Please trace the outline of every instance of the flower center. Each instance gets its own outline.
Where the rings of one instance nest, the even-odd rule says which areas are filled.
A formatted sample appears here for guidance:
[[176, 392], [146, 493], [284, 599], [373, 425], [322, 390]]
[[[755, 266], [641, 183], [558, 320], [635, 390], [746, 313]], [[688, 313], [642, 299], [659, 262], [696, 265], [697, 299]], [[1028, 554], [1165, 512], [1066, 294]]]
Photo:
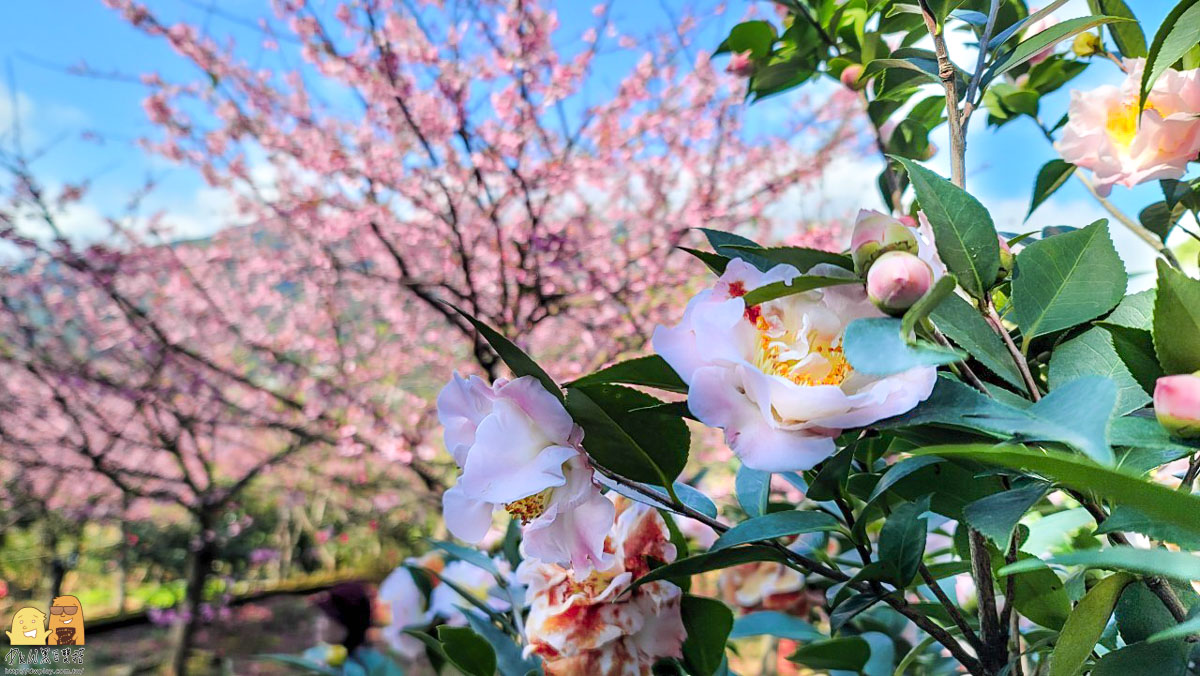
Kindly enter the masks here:
[[[1128, 149], [1134, 140], [1138, 130], [1139, 117], [1136, 100], [1111, 107], [1107, 115], [1105, 128], [1110, 138], [1115, 144], [1124, 149]], [[1158, 110], [1152, 103], [1147, 102], [1144, 110]]]
[[758, 353], [755, 365], [767, 375], [777, 375], [801, 386], [839, 385], [848, 377], [852, 369], [845, 358], [839, 338], [821, 335], [815, 331], [809, 330], [801, 342], [800, 337], [774, 325], [764, 316], [759, 315], [755, 320], [755, 326], [758, 332]]
[[535, 494], [520, 499], [505, 505], [506, 511], [515, 518], [519, 518], [524, 526], [541, 515], [547, 510], [553, 490], [553, 486]]

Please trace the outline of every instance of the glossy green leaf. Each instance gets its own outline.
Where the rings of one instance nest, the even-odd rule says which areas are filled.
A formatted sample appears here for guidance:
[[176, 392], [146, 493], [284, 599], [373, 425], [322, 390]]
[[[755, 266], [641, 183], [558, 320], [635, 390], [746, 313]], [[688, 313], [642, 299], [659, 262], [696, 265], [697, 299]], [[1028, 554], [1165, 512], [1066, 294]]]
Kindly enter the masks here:
[[[1152, 591], [1146, 581], [1142, 580], [1129, 585], [1122, 594], [1115, 610], [1115, 618], [1118, 632], [1123, 640], [1128, 644], [1144, 641], [1153, 635], [1176, 626], [1178, 622], [1156, 593]], [[1188, 582], [1180, 580], [1168, 583], [1185, 609], [1195, 605], [1197, 595]]]
[[753, 469], [743, 465], [738, 468], [735, 480], [735, 489], [738, 500], [743, 509], [751, 519], [762, 516], [765, 512], [769, 499], [770, 485], [772, 473]]
[[1172, 644], [1153, 644], [1141, 643], [1128, 645], [1104, 655], [1090, 672], [1090, 676], [1131, 676], [1145, 674], [1156, 676], [1184, 676], [1187, 672], [1187, 662], [1188, 644], [1179, 641]]
[[891, 565], [896, 574], [892, 581], [900, 587], [905, 587], [912, 582], [916, 575], [923, 556], [928, 533], [928, 520], [922, 517], [930, 508], [929, 497], [918, 501], [907, 502], [895, 507], [882, 528], [879, 538], [879, 561]]
[[907, 159], [896, 158], [907, 170], [921, 208], [932, 226], [937, 250], [942, 261], [957, 277], [959, 282], [966, 291], [977, 298], [983, 298], [995, 281], [999, 267], [999, 252], [997, 235], [990, 214], [973, 196], [935, 173]]
[[1191, 373], [1200, 369], [1200, 280], [1193, 279], [1171, 268], [1164, 261], [1158, 260], [1158, 287], [1154, 307], [1153, 330], [1154, 345], [1161, 365], [1167, 374]]
[[901, 320], [892, 318], [868, 318], [854, 320], [846, 328], [843, 340], [844, 355], [854, 369], [866, 375], [885, 376], [924, 366], [934, 366], [951, 363], [965, 358], [965, 353], [923, 341], [910, 345], [900, 335]]
[[519, 377], [530, 375], [538, 379], [546, 389], [560, 399], [564, 399], [563, 392], [555, 382], [539, 365], [514, 343], [483, 322], [451, 304], [452, 308], [466, 319], [495, 351], [515, 375]]
[[1101, 535], [1116, 532], [1133, 532], [1143, 534], [1155, 540], [1174, 544], [1193, 551], [1200, 551], [1200, 532], [1176, 527], [1167, 522], [1151, 518], [1134, 508], [1127, 506], [1117, 506], [1096, 530], [1095, 535]]
[[497, 666], [496, 656], [493, 648], [484, 638], [470, 628], [442, 625], [437, 628], [438, 637], [449, 660], [462, 672], [468, 676], [494, 676]]
[[952, 273], [947, 273], [938, 279], [931, 288], [904, 313], [901, 323], [901, 334], [909, 344], [915, 344], [916, 326], [927, 317], [952, 295], [957, 285], [957, 281]]
[[1100, 220], [1082, 229], [1050, 237], [1028, 245], [1016, 256], [1017, 268], [1012, 285], [1012, 301], [1017, 324], [1021, 327], [1025, 340], [1073, 326], [1108, 312], [1123, 298], [1127, 282], [1125, 268], [1112, 243], [1105, 220]]
[[1090, 589], [1074, 609], [1064, 625], [1051, 655], [1050, 676], [1076, 676], [1081, 670], [1104, 630], [1121, 593], [1135, 578], [1131, 575], [1117, 572], [1107, 577]]
[[734, 622], [731, 610], [724, 604], [714, 599], [689, 595], [683, 597], [680, 611], [687, 634], [683, 647], [684, 659], [690, 674], [697, 676], [710, 676], [716, 673], [723, 660], [726, 642]]
[[1023, 387], [1021, 376], [1002, 340], [990, 327], [984, 318], [969, 302], [958, 296], [950, 296], [936, 307], [930, 316], [936, 327], [956, 344], [967, 352], [989, 370], [1014, 387]]
[[787, 560], [785, 555], [776, 548], [764, 545], [749, 545], [698, 554], [678, 560], [655, 569], [633, 583], [638, 586], [655, 580], [688, 577], [710, 571], [747, 563], [763, 561], [780, 562]]
[[1028, 219], [1036, 209], [1065, 183], [1075, 171], [1076, 166], [1059, 159], [1055, 159], [1046, 163], [1039, 171], [1036, 179], [1030, 206], [1025, 218]]
[[1027, 485], [1018, 487], [988, 496], [971, 503], [964, 508], [963, 515], [969, 525], [993, 542], [999, 550], [1006, 551], [1011, 537], [1021, 517], [1047, 493], [1049, 486], [1040, 482], [1032, 482]]
[[751, 247], [743, 245], [732, 244], [724, 247], [729, 250], [735, 252], [745, 251], [775, 264], [784, 264], [791, 265], [804, 273], [813, 267], [820, 264], [829, 264], [848, 270], [853, 270], [853, 262], [849, 256], [842, 254], [802, 247]]
[[787, 282], [782, 281], [770, 283], [754, 289], [748, 292], [743, 296], [743, 300], [747, 306], [753, 306], [780, 298], [825, 287], [853, 284], [862, 284], [861, 280], [851, 277], [799, 276]]
[[1112, 335], [1104, 328], [1094, 327], [1076, 337], [1059, 345], [1052, 354], [1049, 367], [1049, 382], [1052, 391], [1080, 377], [1092, 375], [1103, 376], [1112, 380], [1116, 387], [1116, 415], [1123, 415], [1143, 407], [1151, 400], [1141, 385], [1134, 377], [1114, 346]]
[[645, 393], [616, 385], [593, 385], [570, 388], [566, 400], [567, 410], [584, 431], [583, 447], [594, 461], [629, 479], [669, 486], [686, 465], [690, 441], [686, 426], [682, 419], [659, 415], [651, 411], [636, 411], [662, 402]]
[[681, 246], [677, 248], [689, 254], [703, 262], [714, 274], [721, 275], [724, 271], [729, 262], [729, 258], [716, 253]]
[[[704, 234], [715, 253], [730, 259], [739, 258], [763, 271], [769, 270], [774, 264], [768, 259], [758, 256], [753, 250], [763, 248], [755, 242], [745, 237], [729, 232], [706, 228], [697, 228]], [[731, 248], [735, 246], [740, 249]]]
[[771, 513], [741, 522], [720, 536], [710, 548], [710, 551], [717, 551], [738, 545], [806, 533], [835, 531], [839, 529], [839, 523], [834, 517], [824, 512], [790, 510]]
[[[1097, 550], [1069, 552], [1047, 559], [1045, 563], [1124, 571], [1146, 575], [1157, 575], [1179, 580], [1200, 579], [1200, 559], [1189, 552], [1171, 551], [1160, 549], [1141, 549], [1132, 547], [1120, 546]], [[1031, 561], [1019, 561], [1001, 569], [1001, 574], [1006, 575], [1036, 568]]]
[[687, 386], [664, 359], [657, 355], [650, 355], [617, 363], [568, 383], [567, 387], [586, 385], [618, 383], [645, 386], [680, 393], [687, 393]]
[[497, 664], [497, 672], [502, 676], [525, 676], [531, 671], [536, 671], [539, 667], [540, 661], [536, 656], [524, 657], [522, 653], [522, 647], [515, 642], [509, 635], [499, 629], [490, 621], [475, 613], [464, 612], [469, 625], [492, 646], [496, 654]]
[[734, 639], [765, 635], [805, 642], [820, 640], [826, 637], [812, 625], [801, 618], [779, 611], [757, 611], [738, 617], [734, 622], [729, 638]]
[[719, 54], [728, 52], [739, 53], [749, 51], [752, 59], [763, 59], [771, 53], [772, 46], [776, 39], [775, 29], [770, 22], [759, 20], [753, 20], [740, 23], [731, 29], [729, 35], [714, 53]]
[[1131, 21], [1114, 23], [1107, 25], [1107, 29], [1124, 58], [1141, 58], [1147, 56], [1147, 46], [1145, 36], [1135, 16], [1124, 0], [1089, 0], [1089, 7], [1092, 14], [1115, 16], [1130, 19]]
[[1144, 107], [1148, 94], [1162, 74], [1197, 44], [1197, 37], [1200, 33], [1200, 0], [1181, 0], [1167, 15], [1154, 36], [1147, 56], [1140, 88], [1140, 106]]
[[828, 670], [841, 669], [858, 672], [864, 668], [870, 657], [870, 645], [862, 637], [855, 636], [851, 637], [835, 638], [805, 644], [801, 646], [787, 659], [815, 670]]
[[1068, 38], [1101, 25], [1131, 21], [1125, 17], [1103, 16], [1090, 16], [1065, 20], [1029, 37], [1016, 45], [1014, 49], [996, 62], [989, 71], [985, 79], [991, 80], [1029, 61], [1045, 50]]

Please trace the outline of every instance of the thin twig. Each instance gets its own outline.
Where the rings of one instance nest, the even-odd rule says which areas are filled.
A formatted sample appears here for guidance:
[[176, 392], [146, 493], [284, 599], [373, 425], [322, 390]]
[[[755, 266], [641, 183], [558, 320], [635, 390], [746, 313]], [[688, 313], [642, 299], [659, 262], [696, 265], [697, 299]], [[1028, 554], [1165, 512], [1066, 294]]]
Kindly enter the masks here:
[[1098, 202], [1102, 206], [1119, 222], [1149, 245], [1174, 268], [1180, 269], [1180, 263], [1163, 241], [1154, 233], [1124, 213], [1114, 204], [1105, 197], [1101, 195], [1088, 179], [1076, 170], [1075, 175]]
[[1017, 346], [1005, 327], [990, 297], [986, 303], [985, 318], [993, 329], [1002, 339], [1022, 377], [1030, 398], [1035, 402], [1041, 400], [1041, 392], [1030, 370], [1024, 354]]
[[974, 109], [974, 95], [980, 84], [984, 70], [987, 54], [987, 47], [994, 30], [1000, 4], [1000, 0], [991, 0], [988, 17], [979, 41], [979, 51], [975, 71], [970, 81], [965, 98], [966, 103], [964, 108], [963, 123], [964, 127], [968, 124], [970, 116]]
[[933, 40], [938, 64], [938, 76], [943, 85], [945, 93], [951, 152], [951, 180], [958, 187], [965, 188], [965, 143], [958, 104], [957, 87], [957, 70], [949, 57], [942, 29], [930, 8], [927, 0], [920, 0], [920, 5], [926, 26]]

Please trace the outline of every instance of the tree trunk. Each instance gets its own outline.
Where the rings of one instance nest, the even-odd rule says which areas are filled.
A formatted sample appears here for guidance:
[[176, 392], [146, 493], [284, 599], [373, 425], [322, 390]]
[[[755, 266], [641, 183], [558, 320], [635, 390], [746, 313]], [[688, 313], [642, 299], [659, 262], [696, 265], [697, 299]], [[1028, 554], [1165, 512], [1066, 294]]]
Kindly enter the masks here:
[[211, 532], [210, 528], [211, 520], [210, 515], [201, 515], [200, 524], [199, 544], [192, 554], [188, 572], [184, 611], [176, 627], [177, 632], [172, 674], [176, 676], [186, 676], [188, 669], [188, 661], [195, 642], [195, 636], [201, 620], [200, 608], [203, 602], [204, 587], [211, 573], [216, 553], [215, 543], [210, 539]]
[[128, 548], [132, 545], [129, 541], [128, 521], [126, 515], [129, 508], [129, 498], [125, 495], [122, 502], [122, 510], [119, 521], [120, 531], [120, 541], [116, 555], [117, 582], [116, 599], [118, 615], [123, 614], [126, 610], [129, 571], [128, 570]]

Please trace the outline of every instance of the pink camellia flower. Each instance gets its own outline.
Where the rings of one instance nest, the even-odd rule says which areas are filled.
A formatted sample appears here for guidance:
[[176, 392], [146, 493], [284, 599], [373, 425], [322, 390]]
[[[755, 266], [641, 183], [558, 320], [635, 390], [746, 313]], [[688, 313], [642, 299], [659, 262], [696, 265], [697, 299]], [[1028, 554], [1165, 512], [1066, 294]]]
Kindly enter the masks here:
[[744, 564], [723, 569], [718, 579], [718, 588], [724, 601], [729, 604], [747, 610], [773, 610], [789, 612], [799, 616], [807, 615], [812, 606], [813, 600], [806, 590], [804, 575], [794, 569], [777, 562], [757, 562]]
[[[1027, 25], [1022, 32], [1021, 40], [1026, 40], [1061, 22], [1054, 14], [1050, 14], [1039, 19]], [[1031, 65], [1035, 65], [1045, 60], [1053, 54], [1055, 45], [1052, 44], [1036, 54], [1027, 62]]]
[[[748, 291], [778, 281], [789, 282], [801, 274], [791, 265], [779, 265], [764, 273], [739, 259], [733, 259], [713, 288], [702, 291], [689, 301], [680, 325], [656, 328], [652, 339], [655, 349], [689, 385], [688, 407], [701, 423], [724, 429], [727, 442], [747, 467], [768, 471], [808, 470], [835, 452], [834, 438], [844, 429], [858, 427], [907, 411], [929, 396], [937, 376], [935, 367], [920, 367], [882, 378], [855, 372], [844, 357], [841, 342], [846, 325], [855, 319], [883, 316], [869, 301], [861, 285], [838, 285], [786, 296], [749, 308], [742, 298]], [[851, 276], [850, 272], [824, 263], [809, 270], [810, 275]]]
[[457, 537], [474, 544], [485, 538], [491, 526], [493, 510], [502, 508], [523, 522], [525, 545], [531, 557], [585, 570], [595, 565], [608, 565], [603, 542], [612, 520], [613, 505], [600, 494], [592, 469], [580, 446], [583, 431], [572, 420], [559, 399], [545, 389], [535, 377], [525, 376], [512, 381], [498, 380], [491, 387], [479, 377], [464, 378], [456, 373], [437, 398], [438, 417], [444, 428], [445, 445], [463, 471], [457, 484], [443, 495], [444, 516], [448, 529]]
[[895, 316], [900, 316], [929, 290], [933, 282], [933, 273], [929, 266], [917, 256], [910, 253], [899, 251], [892, 251], [880, 256], [868, 270], [866, 287], [868, 297], [875, 306], [886, 313]]
[[1156, 417], [1162, 426], [1175, 436], [1183, 438], [1200, 438], [1200, 370], [1196, 373], [1165, 376], [1158, 379], [1154, 391], [1153, 400]]
[[681, 589], [668, 581], [654, 581], [627, 592], [633, 581], [651, 571], [651, 560], [667, 564], [677, 557], [665, 522], [655, 509], [618, 497], [617, 515], [609, 546], [614, 553], [612, 565], [583, 574], [527, 557], [517, 569], [517, 580], [526, 585], [530, 609], [526, 623], [527, 653], [542, 656], [547, 676], [573, 676], [579, 674], [603, 676], [639, 676], [650, 673], [653, 663], [664, 657], [681, 657], [686, 634], [680, 613]]
[[753, 74], [755, 69], [755, 65], [749, 50], [741, 52], [736, 52], [732, 53], [725, 71], [739, 77], [747, 77]]
[[1093, 171], [1098, 193], [1107, 195], [1114, 184], [1130, 187], [1147, 181], [1182, 177], [1189, 161], [1196, 160], [1200, 147], [1200, 70], [1178, 71], [1169, 68], [1155, 84], [1148, 96], [1146, 105], [1139, 119], [1137, 112], [1139, 89], [1145, 59], [1125, 59], [1127, 77], [1120, 87], [1106, 85], [1087, 92], [1073, 91], [1065, 131], [1056, 148], [1065, 161]]

